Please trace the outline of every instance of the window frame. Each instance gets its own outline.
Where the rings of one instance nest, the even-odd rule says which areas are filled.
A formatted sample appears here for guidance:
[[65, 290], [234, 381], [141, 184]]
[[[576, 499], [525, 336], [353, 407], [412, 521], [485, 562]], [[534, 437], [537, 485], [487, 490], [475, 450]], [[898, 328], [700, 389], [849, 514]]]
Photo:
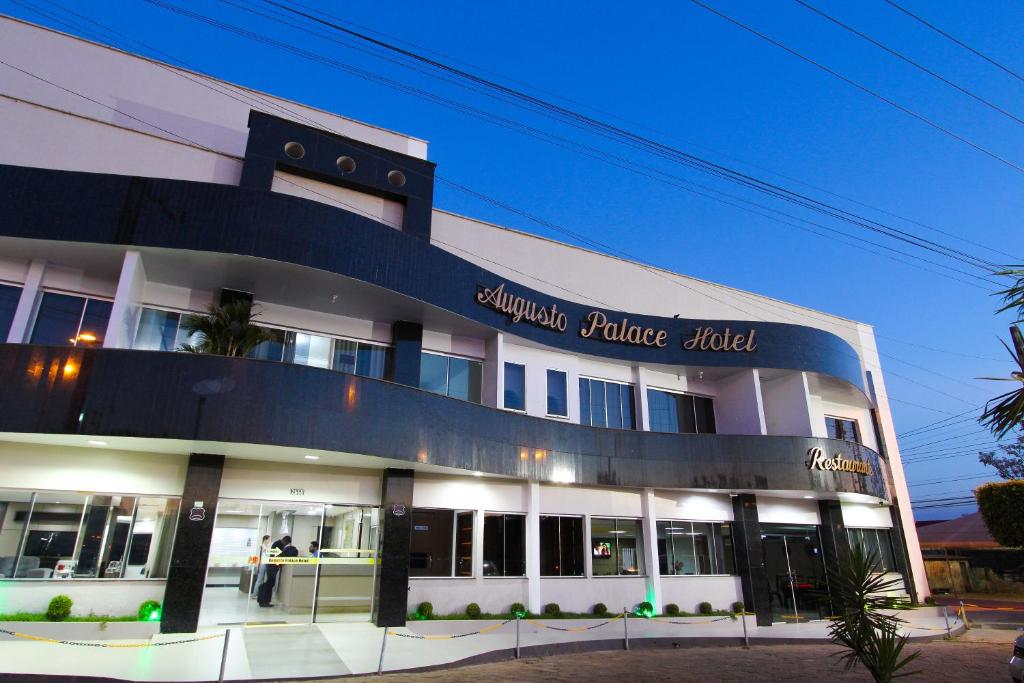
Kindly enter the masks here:
[[[645, 555], [647, 539], [644, 534], [642, 517], [588, 515], [587, 520], [589, 524], [590, 548], [585, 550], [589, 555], [590, 578], [634, 578], [650, 576]], [[615, 522], [615, 531], [619, 530], [618, 523], [622, 521], [636, 523], [638, 527], [638, 538], [643, 547], [634, 549], [643, 551], [637, 553], [637, 560], [638, 566], [642, 566], [642, 570], [635, 574], [622, 574], [621, 555], [621, 550], [619, 546], [619, 540], [620, 534], [613, 534], [615, 542], [615, 553], [616, 573], [612, 574], [596, 574], [593, 569], [593, 556], [594, 534], [593, 527], [595, 518], [597, 520], [611, 521]]]
[[[865, 532], [872, 532], [876, 541], [879, 560], [879, 566], [876, 572], [880, 574], [899, 573], [896, 548], [893, 542], [893, 529], [890, 527], [854, 527], [846, 526], [848, 542], [852, 550], [854, 545], [852, 536], [853, 532], [859, 532], [862, 539]], [[885, 532], [885, 540], [888, 550], [888, 555], [882, 551], [881, 543], [883, 542], [879, 532]], [[892, 560], [892, 566], [887, 566], [887, 558]], [[862, 542], [866, 550], [870, 549]]]
[[[705, 399], [711, 402], [711, 412], [715, 428], [714, 432], [698, 432], [700, 431], [688, 432], [683, 431], [669, 432], [657, 431], [659, 433], [696, 434], [706, 434], [713, 435], [718, 434], [717, 428], [718, 424], [717, 408], [716, 403], [716, 396], [700, 393], [675, 389], [669, 389], [658, 386], [646, 385], [645, 390], [649, 392], [653, 390], [659, 392], [676, 396], [688, 396], [697, 399]], [[647, 396], [648, 412], [648, 420], [650, 423], [650, 395]], [[694, 404], [694, 418], [696, 426], [696, 404]], [[648, 431], [656, 431], [652, 429]]]
[[[582, 396], [580, 394], [580, 413], [579, 420], [581, 425], [596, 428], [610, 429], [624, 431], [642, 431], [642, 425], [638, 426], [638, 415], [636, 403], [637, 389], [637, 384], [631, 382], [601, 378], [585, 374], [577, 374], [577, 388], [582, 380], [590, 382], [600, 382], [604, 384], [611, 384], [632, 388], [632, 400], [630, 404], [633, 426], [629, 428], [625, 427], [614, 427], [608, 426], [608, 413], [607, 390], [605, 394], [604, 406], [605, 412], [605, 425], [594, 425], [592, 420], [585, 424], [581, 421], [584, 414]], [[593, 395], [592, 385], [588, 389], [588, 398]], [[591, 415], [589, 400], [586, 414]], [[620, 404], [620, 417], [622, 416], [621, 403]]]
[[[517, 512], [506, 512], [485, 510], [483, 514], [484, 536], [483, 545], [481, 549], [481, 559], [484, 564], [487, 560], [486, 553], [486, 521], [488, 517], [495, 518], [500, 517], [502, 521], [502, 559], [503, 565], [501, 574], [488, 575], [481, 565], [481, 576], [485, 579], [527, 579], [527, 558], [529, 551], [526, 538], [527, 534], [527, 513]], [[508, 562], [506, 522], [508, 517], [516, 517], [521, 519], [523, 524], [522, 560], [523, 574], [508, 574], [506, 570]]]
[[[528, 398], [527, 375], [526, 371], [527, 365], [519, 362], [504, 360], [502, 366], [502, 409], [512, 412], [523, 414], [527, 413]], [[523, 380], [522, 403], [524, 407], [520, 408], [508, 407], [506, 404], [507, 386], [507, 370], [510, 365], [522, 368]]]
[[[100, 301], [113, 305], [115, 298], [101, 295], [94, 295], [76, 291], [56, 288], [42, 287], [39, 291], [33, 307], [31, 323], [28, 327], [26, 337], [30, 344], [35, 332], [45, 295], [49, 293], [79, 298], [84, 301], [78, 320], [75, 332], [74, 342], [64, 345], [70, 348], [77, 348], [82, 329], [82, 325], [88, 308], [89, 301], [93, 300]], [[102, 348], [106, 338], [106, 328], [102, 332], [103, 336], [93, 348]]]
[[[15, 306], [12, 315], [11, 324], [13, 324], [21, 299], [24, 294], [25, 283], [16, 282], [0, 279], [0, 287], [9, 287], [18, 290], [18, 295], [15, 301]], [[0, 330], [0, 343], [6, 342], [10, 332], [10, 327], [5, 330]]]
[[[443, 393], [433, 391], [419, 386], [419, 388], [434, 394], [479, 405], [483, 403], [483, 394], [482, 381], [484, 360], [465, 355], [444, 352], [431, 349], [421, 349], [421, 355], [430, 355], [440, 357], [446, 359], [445, 368], [445, 392]], [[455, 359], [465, 361], [469, 363], [477, 363], [480, 367], [481, 381], [480, 392], [477, 400], [475, 401], [471, 398], [463, 399], [451, 395], [451, 359]]]
[[[569, 403], [569, 372], [565, 369], [554, 367], [545, 367], [545, 386], [546, 392], [545, 415], [546, 417], [555, 419], [568, 420], [570, 416]], [[563, 374], [564, 380], [565, 406], [565, 414], [552, 413], [548, 410], [550, 403], [550, 378], [549, 373], [554, 372]]]
[[[589, 579], [588, 570], [586, 541], [587, 535], [587, 515], [544, 514], [539, 513], [539, 522], [546, 518], [558, 518], [558, 559], [560, 567], [562, 563], [562, 532], [561, 525], [563, 519], [580, 520], [581, 544], [582, 557], [579, 558], [582, 571], [578, 574], [543, 574], [543, 561], [540, 562], [541, 568], [540, 579]], [[538, 533], [538, 559], [542, 558], [543, 541], [542, 543], [543, 525], [541, 524]]]
[[[414, 515], [417, 511], [428, 512], [450, 512], [452, 516], [451, 539], [451, 545], [450, 549], [451, 559], [447, 575], [409, 575], [410, 580], [464, 579], [476, 579], [476, 569], [472, 560], [473, 554], [473, 546], [476, 542], [476, 529], [477, 519], [476, 510], [459, 508], [426, 507], [416, 506], [411, 509], [410, 514]], [[458, 545], [459, 517], [463, 514], [469, 514], [471, 519], [470, 530], [470, 573], [465, 575], [456, 573], [458, 565]], [[410, 518], [410, 525], [414, 527], [414, 522]], [[411, 529], [411, 533], [415, 533], [415, 529]]]
[[[731, 526], [736, 523], [732, 520], [663, 519], [658, 517], [655, 521], [655, 543], [657, 544], [660, 531], [659, 526], [664, 523], [669, 525], [682, 524], [690, 524], [691, 533], [694, 537], [693, 524], [707, 524], [711, 526], [709, 560], [713, 571], [709, 573], [703, 573], [699, 572], [691, 574], [674, 572], [665, 574], [661, 573], [660, 561], [662, 556], [658, 551], [659, 564], [658, 575], [662, 577], [728, 577], [739, 576], [721, 571], [726, 568], [718, 565], [722, 563], [727, 563], [725, 554], [726, 548], [721, 539], [721, 528], [726, 525]], [[735, 551], [735, 542], [732, 542], [732, 566], [736, 568]], [[696, 547], [694, 544], [694, 566], [699, 569], [699, 563], [697, 559]]]
[[[838, 440], [846, 441], [863, 445], [863, 440], [862, 431], [858, 419], [854, 418], [845, 417], [837, 415], [825, 414], [824, 417], [826, 425], [826, 432], [828, 432], [828, 420], [834, 420], [841, 424], [849, 423], [853, 425], [854, 437], [852, 440], [847, 438], [837, 439]], [[827, 438], [835, 438], [830, 436]]]

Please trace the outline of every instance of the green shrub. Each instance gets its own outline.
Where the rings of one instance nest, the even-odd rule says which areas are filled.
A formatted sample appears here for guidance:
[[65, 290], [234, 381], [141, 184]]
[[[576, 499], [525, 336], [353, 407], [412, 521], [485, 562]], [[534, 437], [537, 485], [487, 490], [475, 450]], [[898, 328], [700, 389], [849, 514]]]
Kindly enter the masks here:
[[644, 617], [648, 617], [653, 616], [654, 610], [652, 603], [645, 601], [638, 604], [635, 613], [637, 616]]
[[159, 621], [161, 613], [161, 606], [159, 602], [155, 600], [147, 600], [140, 603], [137, 613], [139, 621]]
[[425, 619], [430, 619], [433, 615], [433, 607], [432, 603], [428, 602], [422, 602], [418, 605], [416, 613], [422, 618]]
[[509, 610], [511, 615], [514, 616], [524, 617], [527, 613], [526, 607], [522, 603], [516, 602], [511, 605]]
[[974, 491], [982, 517], [989, 532], [1000, 545], [1014, 548], [1024, 546], [1024, 481], [1010, 481], [984, 484]]
[[481, 613], [481, 609], [477, 603], [470, 603], [465, 610], [466, 615], [470, 618], [473, 619], [479, 618]]
[[592, 608], [592, 613], [598, 616], [602, 616], [607, 614], [608, 610], [607, 606], [603, 603], [598, 602]]
[[745, 611], [745, 604], [741, 601], [737, 601], [732, 604], [731, 609], [734, 614], [743, 614]]
[[556, 603], [549, 603], [543, 607], [543, 613], [550, 617], [557, 617], [561, 615], [561, 611], [560, 606]]
[[680, 609], [678, 605], [674, 603], [670, 603], [665, 605], [664, 611], [666, 615], [672, 616], [676, 616], [680, 614]]
[[714, 611], [713, 607], [710, 602], [701, 602], [698, 606], [698, 610], [699, 614], [704, 615], [712, 615]]
[[62, 621], [66, 619], [70, 616], [73, 603], [72, 599], [66, 595], [58, 595], [51, 600], [46, 611], [46, 616], [49, 621]]

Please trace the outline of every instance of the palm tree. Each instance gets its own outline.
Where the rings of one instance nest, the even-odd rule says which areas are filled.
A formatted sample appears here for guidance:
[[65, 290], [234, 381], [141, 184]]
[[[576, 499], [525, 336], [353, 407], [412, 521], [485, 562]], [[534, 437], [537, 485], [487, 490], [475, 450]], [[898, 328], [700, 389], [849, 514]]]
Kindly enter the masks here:
[[995, 275], [1016, 277], [1016, 284], [997, 293], [1003, 297], [1003, 306], [996, 311], [999, 313], [1016, 309], [1019, 319], [1009, 328], [1012, 346], [1002, 342], [1004, 346], [1010, 354], [1017, 369], [1011, 370], [1009, 378], [985, 378], [1000, 381], [1018, 382], [1021, 386], [994, 398], [987, 403], [979, 422], [991, 430], [997, 438], [1002, 438], [1012, 429], [1024, 427], [1024, 335], [1017, 323], [1024, 321], [1024, 269], [1016, 268], [1000, 271]]
[[182, 320], [182, 327], [190, 337], [196, 336], [196, 343], [181, 345], [180, 350], [187, 352], [242, 357], [262, 342], [269, 339], [269, 334], [252, 322], [259, 316], [250, 301], [238, 299], [221, 305], [213, 304], [209, 306], [207, 315], [189, 315]]

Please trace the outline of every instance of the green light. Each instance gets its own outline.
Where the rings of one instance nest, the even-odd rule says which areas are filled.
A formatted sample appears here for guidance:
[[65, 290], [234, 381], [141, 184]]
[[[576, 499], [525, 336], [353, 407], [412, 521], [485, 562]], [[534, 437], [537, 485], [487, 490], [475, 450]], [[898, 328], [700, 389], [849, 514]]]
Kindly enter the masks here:
[[162, 612], [161, 608], [157, 607], [152, 610], [146, 618], [145, 621], [155, 622], [160, 621]]

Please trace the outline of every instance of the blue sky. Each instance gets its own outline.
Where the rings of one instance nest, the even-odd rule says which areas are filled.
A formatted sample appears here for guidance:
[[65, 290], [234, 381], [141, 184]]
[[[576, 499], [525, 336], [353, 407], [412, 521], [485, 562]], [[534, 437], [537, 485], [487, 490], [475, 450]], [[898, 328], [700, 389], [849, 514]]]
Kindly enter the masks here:
[[[353, 49], [268, 21], [221, 1], [188, 2], [189, 9], [589, 145], [627, 159], [629, 167], [652, 166], [663, 179], [668, 173], [855, 234], [844, 243], [800, 230], [637, 174], [182, 17], [146, 2], [0, 0], [0, 11], [73, 33], [97, 29], [59, 8], [72, 9], [212, 75], [430, 140], [430, 156], [443, 176], [659, 266], [872, 324], [876, 328], [898, 433], [975, 408], [1009, 385], [974, 379], [1008, 374], [1011, 362], [1000, 344], [1011, 316], [995, 316], [996, 299], [980, 288], [863, 250], [871, 234], [744, 191], [693, 171], [563, 126]], [[348, 3], [302, 0], [420, 51], [433, 50], [442, 59], [710, 159], [996, 262], [1024, 263], [1019, 217], [1024, 213], [1024, 173], [983, 154], [687, 2], [630, 14], [623, 5], [518, 2], [514, 9], [495, 3]], [[707, 0], [709, 4], [1019, 166], [1024, 166], [1024, 127], [921, 73], [789, 0], [754, 2]], [[927, 29], [880, 0], [851, 3], [817, 0], [810, 3], [1024, 119], [1024, 84]], [[967, 495], [987, 474], [974, 454], [993, 439], [972, 422], [964, 422], [906, 439], [904, 457], [953, 456], [906, 465], [915, 498]], [[1014, 70], [1024, 73], [1024, 56], [1017, 40], [1024, 21], [1024, 4], [989, 1], [982, 13], [964, 2], [900, 0], [901, 4]], [[439, 183], [437, 206], [565, 241], [566, 236]], [[973, 509], [920, 509], [919, 518], [948, 517]], [[924, 228], [921, 223], [1006, 253], [997, 253]], [[885, 242], [923, 257], [963, 267], [925, 252]], [[116, 37], [105, 41], [135, 52], [147, 52]], [[56, 23], [61, 15], [83, 28]]]

